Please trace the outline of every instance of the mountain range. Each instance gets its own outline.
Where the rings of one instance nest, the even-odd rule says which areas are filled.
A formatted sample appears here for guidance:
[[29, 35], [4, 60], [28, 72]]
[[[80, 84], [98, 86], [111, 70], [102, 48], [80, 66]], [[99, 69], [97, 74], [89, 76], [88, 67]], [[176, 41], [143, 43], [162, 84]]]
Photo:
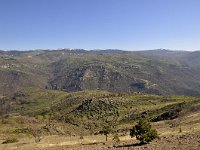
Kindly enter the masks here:
[[18, 91], [29, 87], [33, 87], [45, 89], [58, 90], [71, 92], [87, 90], [104, 90], [114, 92], [131, 92], [146, 93], [162, 95], [179, 95], [200, 96], [200, 51], [188, 52], [190, 51], [174, 51], [162, 49], [142, 51], [134, 51], [112, 50], [113, 49], [105, 50], [91, 50], [89, 51], [81, 49], [61, 49], [59, 50], [43, 50], [21, 51], [0, 51], [0, 95], [3, 96], [11, 95]]

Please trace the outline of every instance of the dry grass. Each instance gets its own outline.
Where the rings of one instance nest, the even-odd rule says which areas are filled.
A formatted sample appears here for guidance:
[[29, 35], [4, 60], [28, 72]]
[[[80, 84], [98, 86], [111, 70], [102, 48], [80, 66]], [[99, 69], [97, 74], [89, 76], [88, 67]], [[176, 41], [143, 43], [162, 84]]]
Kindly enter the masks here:
[[[15, 143], [6, 145], [0, 144], [0, 150], [4, 150], [4, 149], [8, 150], [15, 149], [25, 150], [52, 149], [73, 149], [80, 148], [84, 149], [84, 145], [86, 145], [86, 147], [91, 147], [87, 145], [98, 145], [105, 143], [105, 136], [100, 135], [92, 136], [86, 136], [82, 139], [81, 140], [79, 136], [63, 136], [56, 135], [52, 136], [43, 136], [41, 142], [37, 143], [35, 143], [33, 138], [30, 138], [26, 137], [20, 138], [18, 143]], [[200, 132], [200, 110], [199, 112], [191, 113], [181, 118], [172, 120], [173, 121], [162, 121], [155, 123], [153, 123], [153, 126], [157, 129], [160, 136], [161, 137], [165, 137], [186, 135], [194, 133]], [[118, 137], [120, 138], [120, 143], [121, 143], [128, 141], [133, 141], [131, 142], [136, 143], [136, 139], [131, 139], [129, 135], [127, 134], [128, 135]], [[111, 134], [108, 139], [107, 145], [111, 145], [115, 144], [112, 139], [113, 137]], [[181, 133], [179, 129], [181, 127], [182, 131]], [[2, 140], [4, 139], [0, 139], [0, 143]], [[177, 126], [175, 125], [172, 124], [177, 124]]]

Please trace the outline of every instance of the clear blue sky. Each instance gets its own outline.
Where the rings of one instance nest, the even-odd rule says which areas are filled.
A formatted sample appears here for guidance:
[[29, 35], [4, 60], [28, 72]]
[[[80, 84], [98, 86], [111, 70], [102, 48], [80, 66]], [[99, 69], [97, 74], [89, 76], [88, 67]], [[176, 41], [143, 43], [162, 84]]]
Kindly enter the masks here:
[[57, 48], [73, 48], [96, 49], [105, 49], [114, 48], [128, 50], [138, 50], [159, 48], [193, 50], [200, 50], [200, 0], [0, 0], [0, 49], [35, 49], [40, 48], [44, 49], [48, 48], [52, 49]]

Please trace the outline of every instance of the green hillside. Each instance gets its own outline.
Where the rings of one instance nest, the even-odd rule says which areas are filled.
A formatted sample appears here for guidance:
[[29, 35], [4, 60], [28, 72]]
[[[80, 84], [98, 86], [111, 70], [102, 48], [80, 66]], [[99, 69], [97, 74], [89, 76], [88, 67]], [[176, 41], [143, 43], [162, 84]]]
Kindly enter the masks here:
[[117, 128], [119, 128], [131, 124], [135, 123], [138, 119], [145, 118], [153, 122], [165, 120], [171, 120], [192, 112], [198, 111], [198, 109], [200, 106], [200, 99], [195, 97], [175, 96], [166, 96], [150, 95], [134, 93], [127, 94], [119, 93], [114, 93], [103, 91], [87, 91], [67, 93], [65, 92], [30, 88], [15, 94], [16, 95], [12, 98], [11, 113], [18, 113], [23, 116], [36, 117], [40, 116], [43, 118], [49, 118], [49, 117], [53, 120], [78, 127], [85, 128], [85, 131], [89, 129], [94, 131], [98, 131], [106, 124], [110, 123]]

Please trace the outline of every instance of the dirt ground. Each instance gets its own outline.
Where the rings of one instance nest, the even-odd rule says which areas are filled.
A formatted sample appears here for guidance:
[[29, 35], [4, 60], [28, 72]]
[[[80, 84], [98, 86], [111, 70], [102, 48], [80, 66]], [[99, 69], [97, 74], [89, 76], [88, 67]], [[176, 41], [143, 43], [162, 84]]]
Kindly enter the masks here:
[[44, 137], [44, 139], [39, 143], [35, 143], [33, 139], [21, 139], [20, 142], [11, 144], [1, 144], [0, 146], [0, 150], [94, 150], [119, 149], [119, 150], [123, 149], [150, 150], [200, 150], [200, 132], [196, 132], [198, 133], [188, 134], [182, 134], [174, 136], [173, 135], [163, 136], [159, 139], [157, 139], [152, 142], [148, 144], [144, 145], [141, 146], [136, 143], [138, 143], [135, 138], [131, 139], [128, 135], [126, 136], [120, 137], [121, 142], [117, 143], [112, 141], [111, 136], [108, 141], [109, 142], [105, 142], [105, 137], [103, 136], [98, 136], [86, 137], [82, 140], [77, 137], [66, 137], [54, 136]]
[[[68, 147], [69, 149], [78, 150], [92, 150], [97, 149], [95, 150], [106, 149], [127, 149], [146, 150], [200, 150], [200, 134], [194, 134], [192, 135], [185, 135], [173, 137], [163, 137], [160, 139], [154, 141], [149, 144], [148, 144], [141, 146], [137, 145], [137, 143], [134, 144], [135, 141], [133, 140], [126, 141], [121, 143], [112, 145], [113, 144], [104, 144], [86, 145], [82, 145], [74, 147]], [[65, 147], [62, 148], [65, 149]]]

